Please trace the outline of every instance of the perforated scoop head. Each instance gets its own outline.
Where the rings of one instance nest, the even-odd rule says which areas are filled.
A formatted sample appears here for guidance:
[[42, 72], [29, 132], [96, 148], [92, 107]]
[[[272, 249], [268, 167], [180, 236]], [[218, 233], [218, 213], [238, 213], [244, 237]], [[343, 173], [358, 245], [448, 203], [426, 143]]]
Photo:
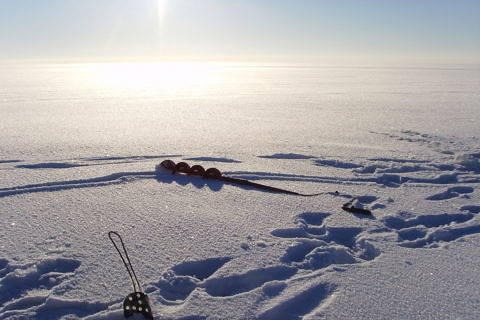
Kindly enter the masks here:
[[142, 313], [145, 318], [153, 320], [153, 316], [148, 297], [145, 293], [141, 292], [133, 292], [128, 295], [125, 299], [123, 303], [124, 315], [125, 317], [129, 317], [136, 313]]

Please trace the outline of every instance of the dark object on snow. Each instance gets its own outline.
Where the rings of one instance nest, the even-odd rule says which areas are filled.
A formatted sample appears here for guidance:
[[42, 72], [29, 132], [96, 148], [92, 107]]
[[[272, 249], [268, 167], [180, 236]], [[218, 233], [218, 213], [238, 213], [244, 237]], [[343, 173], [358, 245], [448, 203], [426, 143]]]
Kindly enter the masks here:
[[[121, 237], [118, 233], [114, 231], [110, 231], [108, 235], [120, 256], [126, 268], [132, 282], [134, 292], [130, 293], [124, 300], [123, 304], [124, 316], [129, 317], [136, 313], [141, 313], [145, 318], [153, 320], [153, 316], [148, 297], [143, 291], [135, 273], [127, 252], [125, 246]], [[120, 241], [123, 251], [125, 258], [114, 240], [113, 241], [112, 235], [117, 236]]]
[[219, 170], [215, 168], [210, 168], [206, 170], [200, 165], [195, 165], [191, 167], [185, 162], [181, 162], [177, 164], [171, 160], [163, 160], [160, 164], [163, 168], [172, 172], [172, 174], [179, 173], [197, 176], [201, 176], [205, 179], [214, 179], [218, 180], [232, 183], [240, 185], [248, 186], [270, 191], [284, 193], [294, 195], [307, 197], [312, 196], [317, 196], [325, 194], [329, 194], [329, 192], [324, 192], [312, 194], [303, 194], [291, 191], [256, 183], [247, 180], [223, 176]]
[[372, 214], [370, 210], [361, 208], [358, 208], [353, 205], [353, 201], [357, 198], [354, 198], [342, 205], [342, 209], [345, 211], [352, 213], [356, 213], [366, 215], [370, 215]]
[[[328, 194], [340, 196], [339, 191], [331, 192], [324, 192], [312, 194], [303, 194], [287, 190], [252, 182], [247, 180], [223, 176], [219, 170], [215, 168], [210, 168], [206, 170], [201, 165], [194, 165], [191, 167], [185, 162], [180, 162], [177, 164], [171, 160], [165, 160], [160, 163], [161, 167], [172, 172], [172, 174], [179, 173], [188, 175], [199, 176], [205, 179], [214, 179], [241, 185], [248, 186], [270, 191], [277, 192], [306, 197]], [[369, 209], [358, 208], [353, 205], [353, 201], [357, 198], [353, 198], [348, 202], [342, 205], [342, 209], [348, 212], [366, 215], [373, 215]]]

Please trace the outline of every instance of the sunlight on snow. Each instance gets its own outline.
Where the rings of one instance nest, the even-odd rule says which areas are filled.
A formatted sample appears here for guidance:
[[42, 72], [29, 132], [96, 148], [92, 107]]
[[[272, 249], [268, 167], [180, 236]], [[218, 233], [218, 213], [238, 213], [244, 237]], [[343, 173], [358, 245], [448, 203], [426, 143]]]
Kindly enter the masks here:
[[92, 81], [97, 82], [103, 85], [116, 87], [120, 90], [127, 89], [132, 90], [146, 88], [155, 88], [159, 87], [172, 90], [179, 89], [191, 85], [204, 85], [210, 83], [215, 80], [212, 72], [212, 67], [210, 64], [190, 62], [133, 62], [131, 63], [107, 63], [91, 64], [86, 67], [91, 74]]

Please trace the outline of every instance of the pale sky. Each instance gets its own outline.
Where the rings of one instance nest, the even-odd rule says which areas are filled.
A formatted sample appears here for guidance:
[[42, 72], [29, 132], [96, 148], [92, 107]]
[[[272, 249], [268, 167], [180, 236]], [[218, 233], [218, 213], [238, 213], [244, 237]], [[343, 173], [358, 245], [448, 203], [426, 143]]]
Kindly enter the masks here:
[[374, 61], [480, 63], [480, 1], [476, 0], [0, 0], [0, 60], [44, 59], [91, 60], [128, 59], [175, 60], [303, 60]]

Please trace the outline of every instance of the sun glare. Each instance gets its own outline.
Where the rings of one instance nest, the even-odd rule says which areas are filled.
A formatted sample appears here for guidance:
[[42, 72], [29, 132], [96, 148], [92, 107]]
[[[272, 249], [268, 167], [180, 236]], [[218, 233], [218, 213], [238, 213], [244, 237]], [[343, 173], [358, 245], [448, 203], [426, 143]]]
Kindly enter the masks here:
[[158, 36], [161, 37], [163, 33], [164, 25], [164, 21], [167, 10], [167, 6], [168, 2], [167, 0], [158, 0], [156, 1], [157, 19], [157, 28]]
[[152, 90], [152, 89], [172, 92], [184, 89], [188, 87], [205, 85], [215, 80], [215, 64], [191, 62], [125, 62], [123, 63], [106, 63], [90, 64], [86, 66], [87, 70], [91, 75], [93, 81], [101, 85], [111, 87], [120, 90]]

